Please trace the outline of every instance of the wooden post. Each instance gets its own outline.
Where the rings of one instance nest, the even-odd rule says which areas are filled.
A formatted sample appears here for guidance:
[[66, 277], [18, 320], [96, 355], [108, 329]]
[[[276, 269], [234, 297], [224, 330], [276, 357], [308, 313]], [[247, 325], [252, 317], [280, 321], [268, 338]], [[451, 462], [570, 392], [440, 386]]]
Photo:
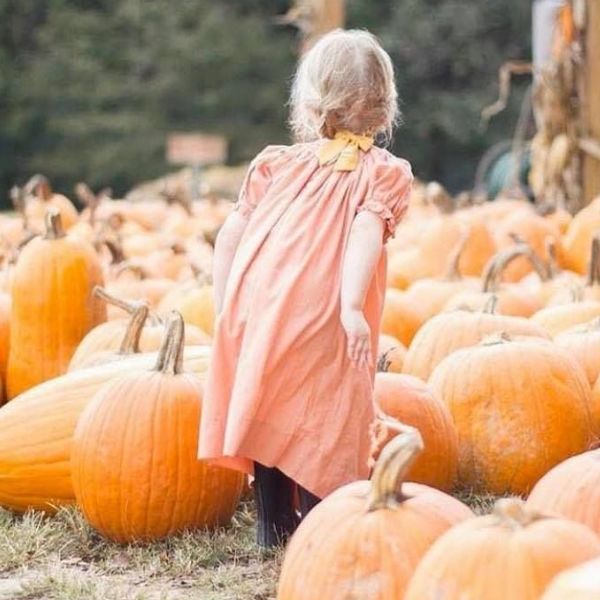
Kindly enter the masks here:
[[[584, 85], [585, 91], [584, 125], [588, 137], [600, 144], [600, 0], [587, 0]], [[583, 184], [584, 202], [587, 204], [600, 195], [600, 159], [596, 156], [586, 152], [583, 161]]]

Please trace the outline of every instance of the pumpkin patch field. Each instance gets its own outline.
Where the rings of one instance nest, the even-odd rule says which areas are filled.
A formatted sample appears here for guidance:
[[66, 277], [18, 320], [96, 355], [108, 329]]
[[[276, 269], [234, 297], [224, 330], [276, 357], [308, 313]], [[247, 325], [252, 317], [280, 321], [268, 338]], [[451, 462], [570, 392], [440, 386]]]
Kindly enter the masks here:
[[117, 200], [79, 186], [80, 211], [66, 196], [54, 193], [45, 177], [35, 177], [25, 188], [13, 190], [20, 212], [0, 216], [3, 258], [0, 284], [0, 599], [245, 600], [384, 600], [600, 598], [596, 566], [600, 557], [600, 316], [600, 231], [591, 231], [580, 244], [571, 241], [590, 214], [600, 217], [600, 198], [574, 217], [563, 210], [540, 214], [532, 203], [509, 198], [454, 207], [438, 203], [429, 186], [418, 183], [411, 194], [411, 210], [388, 245], [388, 289], [382, 317], [375, 382], [376, 422], [372, 425], [371, 478], [340, 488], [309, 513], [285, 549], [266, 552], [256, 548], [252, 484], [245, 475], [196, 460], [198, 434], [215, 317], [210, 273], [215, 235], [234, 205], [227, 199], [153, 197]]

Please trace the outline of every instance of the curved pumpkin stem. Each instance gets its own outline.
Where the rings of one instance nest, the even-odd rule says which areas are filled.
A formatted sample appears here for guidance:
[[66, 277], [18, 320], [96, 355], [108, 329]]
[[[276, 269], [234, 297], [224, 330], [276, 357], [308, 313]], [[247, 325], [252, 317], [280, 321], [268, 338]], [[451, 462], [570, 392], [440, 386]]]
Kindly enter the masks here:
[[96, 239], [94, 244], [97, 251], [103, 246], [106, 247], [110, 254], [111, 258], [111, 265], [121, 264], [125, 260], [125, 256], [122, 248], [119, 242], [113, 239], [109, 239], [105, 237], [100, 237]]
[[417, 457], [424, 447], [422, 436], [416, 428], [408, 426], [392, 418], [386, 416], [377, 418], [385, 427], [399, 432], [399, 435], [392, 439], [383, 449], [375, 464], [371, 480], [372, 485], [367, 504], [368, 511], [397, 507], [405, 498], [402, 492], [402, 486], [409, 471]]
[[180, 313], [176, 311], [172, 311], [167, 322], [165, 334], [159, 352], [156, 364], [154, 370], [164, 374], [177, 375], [183, 371], [183, 356], [185, 336], [185, 328], [183, 319]]
[[468, 226], [463, 232], [458, 242], [452, 251], [448, 263], [448, 269], [444, 279], [448, 281], [460, 281], [462, 278], [459, 268], [460, 260], [464, 252], [467, 243], [469, 239], [470, 228]]
[[141, 265], [133, 263], [129, 261], [123, 261], [115, 271], [115, 276], [117, 277], [126, 272], [133, 273], [140, 281], [148, 279], [148, 273]]
[[499, 300], [498, 296], [496, 294], [492, 294], [487, 300], [483, 307], [482, 312], [486, 314], [492, 314], [492, 315], [496, 314], [496, 311]]
[[57, 240], [63, 238], [66, 234], [63, 227], [61, 215], [58, 209], [52, 208], [47, 211], [45, 218], [45, 226], [46, 230], [44, 235], [44, 239], [49, 240]]
[[503, 498], [496, 501], [493, 509], [493, 513], [498, 519], [500, 525], [516, 529], [524, 528], [537, 521], [548, 518], [544, 515], [526, 508], [525, 502], [521, 498], [515, 497]]
[[546, 281], [550, 278], [547, 266], [543, 262], [527, 243], [519, 243], [512, 247], [501, 251], [490, 259], [485, 267], [482, 277], [483, 281], [483, 293], [497, 292], [500, 285], [501, 276], [505, 269], [516, 259], [522, 257], [528, 259], [532, 266], [539, 276], [542, 281]]
[[104, 287], [96, 286], [93, 290], [93, 295], [107, 303], [122, 309], [129, 314], [133, 315], [136, 310], [140, 308], [140, 302], [127, 301], [116, 297], [108, 292]]
[[600, 284], [600, 233], [596, 233], [593, 238], [591, 246], [590, 259], [588, 267], [587, 285], [591, 287], [592, 286]]
[[30, 179], [25, 185], [25, 192], [30, 195], [32, 195], [44, 201], [47, 201], [51, 199], [53, 195], [53, 191], [50, 182], [46, 176], [40, 174], [36, 174], [30, 178]]
[[555, 239], [549, 236], [545, 239], [545, 246], [547, 257], [547, 269], [550, 276], [550, 279], [554, 279], [561, 271], [558, 262], [557, 252]]
[[149, 307], [147, 303], [139, 303], [137, 307], [132, 314], [128, 324], [118, 353], [121, 355], [136, 354], [140, 352], [140, 339], [149, 314]]

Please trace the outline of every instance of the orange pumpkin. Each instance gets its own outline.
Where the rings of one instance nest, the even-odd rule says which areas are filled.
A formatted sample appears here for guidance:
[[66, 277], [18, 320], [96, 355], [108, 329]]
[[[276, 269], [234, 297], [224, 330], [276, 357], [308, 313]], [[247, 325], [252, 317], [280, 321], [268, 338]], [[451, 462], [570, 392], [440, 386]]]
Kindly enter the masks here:
[[387, 288], [386, 293], [381, 324], [381, 333], [393, 336], [402, 342], [405, 346], [409, 345], [424, 320], [424, 316], [406, 293], [393, 288]]
[[90, 246], [79, 239], [66, 236], [62, 228], [60, 214], [54, 210], [48, 213], [46, 235], [33, 240], [25, 246], [19, 256], [14, 275], [12, 290], [10, 349], [7, 371], [8, 398], [12, 398], [35, 385], [65, 372], [77, 346], [88, 331], [98, 324], [106, 320], [106, 310], [103, 302], [93, 296], [92, 291], [96, 285], [102, 285], [102, 273], [98, 258]]
[[600, 301], [594, 300], [575, 302], [553, 306], [549, 306], [539, 311], [531, 317], [531, 321], [544, 329], [549, 335], [553, 337], [578, 325], [586, 323], [600, 317]]
[[309, 600], [331, 598], [368, 598], [372, 600], [382, 600], [402, 598], [416, 565], [434, 541], [451, 526], [472, 516], [471, 511], [457, 500], [437, 490], [420, 485], [404, 483], [405, 476], [422, 445], [422, 439], [416, 430], [408, 430], [387, 444], [378, 460], [371, 481], [362, 481], [345, 486], [328, 497], [309, 513], [289, 543], [283, 563], [277, 594], [278, 600]]
[[[156, 361], [156, 352], [127, 357], [97, 366], [69, 373], [48, 381], [25, 392], [0, 409], [0, 505], [22, 513], [31, 508], [52, 513], [57, 506], [74, 503], [74, 494], [71, 481], [70, 459], [73, 435], [80, 415], [95, 393], [110, 381], [151, 368]], [[207, 369], [210, 348], [204, 347], [186, 347], [184, 357], [184, 368], [203, 377]]]
[[183, 373], [184, 326], [182, 318], [176, 314], [171, 321], [154, 370], [146, 373], [137, 373], [110, 383], [101, 389], [84, 411], [75, 430], [72, 453], [72, 480], [77, 502], [90, 524], [103, 535], [118, 542], [145, 541], [160, 539], [185, 529], [222, 525], [229, 522], [238, 504], [244, 483], [243, 474], [210, 465], [197, 459], [197, 445], [202, 399], [202, 383], [196, 375]]
[[497, 311], [503, 315], [529, 317], [542, 307], [536, 295], [525, 288], [516, 284], [501, 284], [501, 280], [506, 269], [515, 259], [526, 258], [536, 265], [536, 269], [543, 277], [547, 277], [544, 265], [535, 257], [528, 245], [520, 244], [500, 252], [491, 259], [487, 265], [482, 276], [482, 291], [467, 291], [454, 295], [445, 306], [445, 310], [453, 310], [461, 308], [469, 310], [482, 310], [494, 295], [497, 299]]
[[553, 579], [540, 600], [600, 600], [600, 557], [571, 568], [560, 573]]
[[568, 459], [555, 467], [543, 476], [534, 487], [527, 501], [527, 506], [533, 510], [566, 518], [584, 524], [600, 535], [600, 450], [593, 450], [578, 455]]
[[585, 324], [567, 330], [559, 334], [554, 340], [556, 344], [567, 351], [583, 368], [591, 386], [594, 385], [600, 374], [600, 318]]
[[585, 274], [588, 268], [589, 252], [594, 235], [600, 230], [600, 198], [597, 198], [574, 216], [563, 239], [561, 256], [566, 267], [580, 274]]
[[600, 539], [586, 527], [563, 519], [550, 518], [527, 511], [521, 500], [510, 498], [497, 501], [493, 514], [472, 519], [460, 524], [439, 539], [427, 553], [417, 568], [404, 600], [464, 600], [468, 599], [479, 600], [538, 600], [546, 587], [555, 575], [566, 569], [591, 559], [600, 554]]
[[[424, 382], [413, 376], [392, 373], [378, 372], [375, 379], [375, 401], [381, 411], [393, 418], [419, 430], [424, 440], [425, 450], [416, 460], [407, 476], [409, 480], [447, 491], [451, 490], [456, 477], [458, 464], [458, 439], [451, 416], [447, 408]], [[391, 430], [386, 437], [388, 441], [395, 434]]]
[[[92, 329], [84, 338], [77, 348], [69, 365], [69, 371], [97, 364], [97, 360], [103, 360], [117, 352], [121, 353], [150, 352], [157, 350], [161, 345], [164, 329], [164, 322], [162, 318], [148, 314], [148, 306], [143, 302], [128, 302], [115, 297], [110, 294], [103, 288], [96, 288], [93, 293], [111, 306], [117, 307], [131, 315], [130, 319], [119, 319], [105, 322]], [[186, 328], [185, 345], [204, 345], [211, 343], [210, 337], [198, 328], [191, 325]]]
[[10, 324], [11, 298], [7, 293], [0, 292], [0, 405], [2, 405], [5, 399], [6, 383], [6, 374], [9, 351], [10, 343]]
[[378, 359], [378, 370], [396, 373], [402, 372], [403, 365], [407, 350], [405, 346], [398, 340], [392, 336], [382, 334], [379, 336]]
[[26, 192], [31, 195], [26, 201], [24, 213], [28, 224], [36, 231], [42, 231], [44, 227], [47, 212], [50, 210], [56, 210], [60, 215], [62, 224], [68, 231], [78, 220], [78, 213], [75, 207], [71, 201], [63, 195], [54, 193], [48, 179], [42, 175], [36, 175], [30, 179], [26, 186]]
[[427, 381], [435, 368], [445, 357], [457, 350], [478, 344], [485, 338], [495, 333], [504, 332], [513, 336], [530, 336], [548, 339], [548, 335], [545, 330], [524, 318], [499, 315], [493, 313], [493, 302], [483, 312], [472, 312], [461, 310], [441, 314], [428, 321], [417, 333], [409, 348], [405, 358], [403, 372], [410, 374]]
[[591, 422], [591, 390], [582, 368], [564, 351], [547, 341], [530, 339], [514, 340], [504, 334], [487, 339], [479, 345], [454, 352], [439, 364], [429, 380], [434, 393], [449, 407], [459, 438], [459, 463], [458, 482], [462, 487], [480, 492], [525, 494], [551, 468], [563, 460], [588, 448], [592, 438], [593, 425], [598, 428], [600, 424]]

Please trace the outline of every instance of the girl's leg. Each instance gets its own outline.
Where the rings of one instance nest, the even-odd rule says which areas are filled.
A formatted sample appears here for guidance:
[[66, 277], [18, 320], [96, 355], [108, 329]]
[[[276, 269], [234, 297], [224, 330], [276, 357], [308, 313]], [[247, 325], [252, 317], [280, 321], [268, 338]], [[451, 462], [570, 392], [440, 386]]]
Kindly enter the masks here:
[[300, 509], [301, 518], [304, 519], [309, 512], [322, 500], [306, 490], [300, 486], [298, 486], [298, 490]]
[[294, 492], [295, 484], [278, 469], [266, 467], [255, 462], [255, 478], [254, 485], [258, 519], [257, 532], [257, 542], [259, 546], [269, 548], [284, 543], [295, 530], [298, 524], [299, 520], [294, 508]]

